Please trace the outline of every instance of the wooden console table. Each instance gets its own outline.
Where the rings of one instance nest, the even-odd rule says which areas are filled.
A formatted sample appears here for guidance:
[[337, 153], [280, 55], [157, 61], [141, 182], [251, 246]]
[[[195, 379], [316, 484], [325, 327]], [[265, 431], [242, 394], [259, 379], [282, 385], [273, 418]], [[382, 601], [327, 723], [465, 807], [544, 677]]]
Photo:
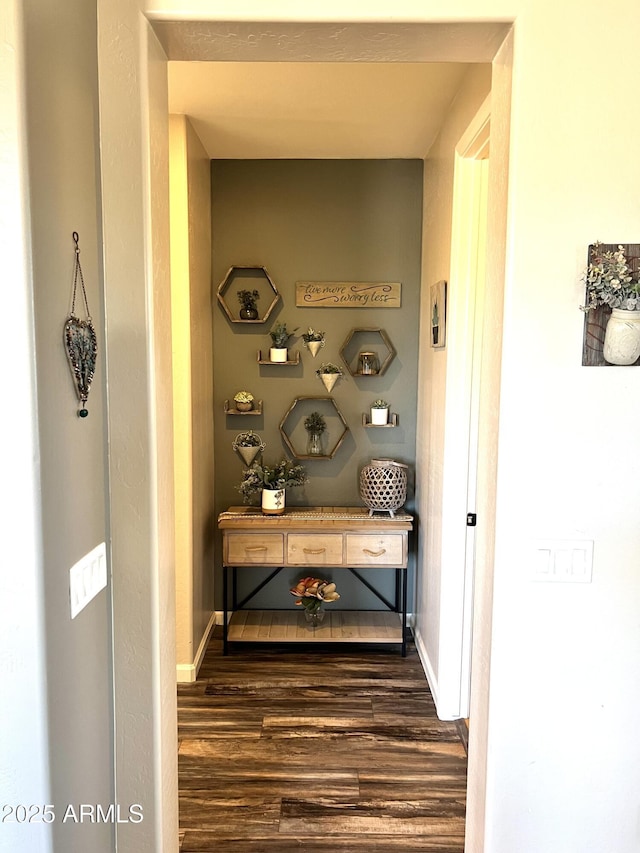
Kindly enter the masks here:
[[[413, 528], [413, 517], [401, 512], [393, 516], [370, 516], [368, 510], [362, 507], [294, 507], [286, 509], [284, 515], [264, 515], [258, 508], [232, 507], [218, 517], [218, 525], [223, 534], [223, 563], [224, 655], [230, 642], [319, 642], [400, 644], [405, 657], [406, 647], [408, 534]], [[313, 576], [322, 576], [325, 568], [348, 570], [387, 607], [386, 611], [359, 611], [341, 610], [332, 605], [327, 608], [324, 622], [312, 632], [308, 628], [301, 608], [282, 610], [242, 610], [283, 568], [307, 568]], [[372, 569], [395, 570], [395, 600], [390, 602], [374, 588], [361, 571]], [[239, 602], [237, 591], [237, 571], [269, 566], [275, 570]], [[229, 571], [232, 583], [232, 615], [229, 621]]]

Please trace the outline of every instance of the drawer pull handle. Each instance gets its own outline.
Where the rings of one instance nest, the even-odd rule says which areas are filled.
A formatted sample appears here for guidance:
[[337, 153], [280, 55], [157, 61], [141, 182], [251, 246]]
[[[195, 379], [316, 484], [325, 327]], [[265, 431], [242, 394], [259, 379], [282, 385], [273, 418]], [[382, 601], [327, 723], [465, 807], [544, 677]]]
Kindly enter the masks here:
[[322, 554], [326, 552], [326, 548], [322, 547], [322, 548], [313, 549], [307, 548], [303, 548], [303, 553], [313, 555], [318, 554]]
[[263, 551], [267, 550], [267, 546], [262, 545], [260, 546], [246, 546], [245, 548], [245, 552], [248, 552]]
[[366, 548], [363, 548], [363, 552], [368, 555], [374, 557], [378, 557], [383, 555], [387, 552], [385, 548], [383, 548], [377, 551], [373, 551]]

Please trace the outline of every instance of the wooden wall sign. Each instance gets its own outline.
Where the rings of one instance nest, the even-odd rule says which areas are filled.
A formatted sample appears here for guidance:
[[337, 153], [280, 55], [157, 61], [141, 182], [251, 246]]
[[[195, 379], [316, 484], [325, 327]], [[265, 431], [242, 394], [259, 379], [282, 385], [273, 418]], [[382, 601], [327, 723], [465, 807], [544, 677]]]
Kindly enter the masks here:
[[401, 282], [327, 282], [297, 281], [296, 286], [296, 307], [375, 308], [399, 308], [401, 304]]

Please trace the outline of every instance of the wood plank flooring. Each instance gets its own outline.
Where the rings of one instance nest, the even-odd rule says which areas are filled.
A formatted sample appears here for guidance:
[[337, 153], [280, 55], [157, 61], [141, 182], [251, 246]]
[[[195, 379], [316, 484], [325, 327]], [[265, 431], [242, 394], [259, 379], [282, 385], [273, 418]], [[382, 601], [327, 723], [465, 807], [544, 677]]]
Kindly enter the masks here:
[[394, 647], [237, 645], [224, 658], [218, 628], [207, 650], [197, 683], [178, 686], [180, 831], [182, 853], [288, 853], [305, 849], [317, 853], [438, 851], [442, 853], [463, 853], [466, 781], [466, 754], [455, 723], [440, 722], [412, 642], [404, 659]]

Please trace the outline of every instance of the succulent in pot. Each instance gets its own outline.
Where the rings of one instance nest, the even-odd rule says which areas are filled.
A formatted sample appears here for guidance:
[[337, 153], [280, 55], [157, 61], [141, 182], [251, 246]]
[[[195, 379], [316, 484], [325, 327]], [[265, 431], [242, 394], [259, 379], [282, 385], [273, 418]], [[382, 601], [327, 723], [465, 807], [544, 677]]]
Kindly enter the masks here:
[[389, 407], [390, 404], [386, 401], [382, 399], [377, 399], [370, 405], [371, 417], [371, 423], [377, 425], [385, 425], [388, 423]]
[[344, 374], [340, 367], [330, 362], [322, 363], [316, 371], [316, 375], [320, 378], [328, 391], [330, 392], [338, 379]]
[[325, 335], [324, 331], [315, 330], [311, 327], [308, 327], [307, 332], [303, 333], [302, 336], [305, 346], [311, 353], [314, 358], [315, 358], [318, 352], [325, 344]]
[[259, 315], [257, 308], [257, 301], [260, 295], [258, 290], [252, 290], [242, 289], [237, 292], [238, 299], [241, 305], [239, 315], [241, 319], [252, 320], [258, 319]]
[[295, 328], [293, 331], [288, 331], [286, 323], [278, 322], [273, 327], [269, 333], [272, 343], [270, 350], [270, 360], [273, 362], [283, 362], [287, 361], [287, 352], [289, 340], [295, 332]]
[[260, 436], [252, 430], [238, 433], [233, 442], [233, 449], [240, 455], [247, 466], [250, 466], [260, 452], [264, 451], [266, 445]]
[[253, 408], [253, 404], [254, 398], [252, 394], [245, 390], [241, 390], [233, 396], [237, 411], [244, 412], [251, 411]]

